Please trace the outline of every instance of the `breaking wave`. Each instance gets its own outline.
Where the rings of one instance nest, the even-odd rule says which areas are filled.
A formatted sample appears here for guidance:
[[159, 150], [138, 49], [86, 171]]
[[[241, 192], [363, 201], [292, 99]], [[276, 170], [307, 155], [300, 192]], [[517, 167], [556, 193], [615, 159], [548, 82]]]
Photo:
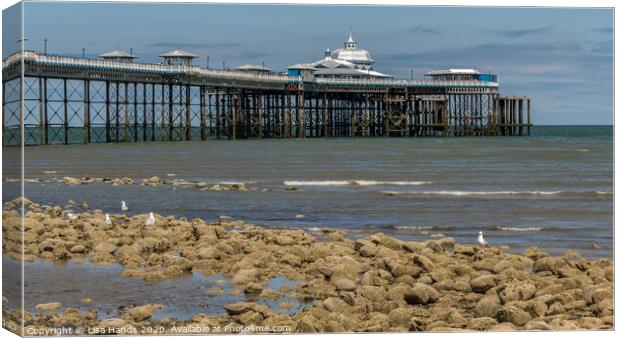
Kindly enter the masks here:
[[484, 227], [481, 229], [488, 231], [494, 231], [517, 232], [531, 232], [548, 231], [552, 231], [557, 230], [557, 228], [547, 227], [532, 227], [534, 226], [526, 227], [520, 227], [498, 226], [487, 226], [489, 227]]
[[389, 227], [396, 230], [403, 230], [424, 231], [448, 231], [455, 230], [455, 228], [450, 226], [441, 226], [437, 225], [431, 226], [393, 226]]
[[382, 194], [387, 195], [400, 195], [404, 194], [411, 195], [438, 195], [461, 196], [467, 196], [490, 195], [558, 195], [564, 193], [561, 191], [382, 191]]
[[430, 181], [386, 181], [364, 180], [326, 180], [324, 181], [284, 181], [284, 185], [289, 186], [391, 186], [414, 186], [434, 183]]

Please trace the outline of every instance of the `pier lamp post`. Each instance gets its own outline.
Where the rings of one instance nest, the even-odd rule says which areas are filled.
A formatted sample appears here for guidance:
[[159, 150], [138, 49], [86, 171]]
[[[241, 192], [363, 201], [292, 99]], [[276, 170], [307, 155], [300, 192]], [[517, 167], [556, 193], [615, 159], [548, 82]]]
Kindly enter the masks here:
[[46, 37], [44, 40], [44, 55], [47, 55], [47, 41], [48, 41]]
[[209, 69], [210, 58], [207, 54], [207, 63], [206, 68]]
[[82, 58], [85, 58], [85, 48], [82, 48]]

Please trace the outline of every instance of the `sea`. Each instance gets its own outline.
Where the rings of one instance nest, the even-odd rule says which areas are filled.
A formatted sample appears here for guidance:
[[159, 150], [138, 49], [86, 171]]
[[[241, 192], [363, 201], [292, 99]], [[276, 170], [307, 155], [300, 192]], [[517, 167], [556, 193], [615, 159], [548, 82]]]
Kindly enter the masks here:
[[[71, 199], [78, 205], [86, 201], [90, 208], [120, 214], [120, 201], [125, 200], [130, 208], [129, 214], [153, 212], [164, 215], [211, 220], [230, 218], [273, 228], [302, 228], [312, 232], [325, 228], [345, 230], [351, 239], [379, 232], [405, 240], [424, 241], [441, 235], [453, 237], [458, 243], [474, 244], [480, 230], [491, 245], [506, 246], [508, 251], [521, 252], [532, 245], [554, 254], [575, 251], [589, 258], [613, 258], [613, 126], [536, 126], [528, 137], [325, 138], [239, 140], [35, 146], [25, 148], [25, 178], [30, 179], [40, 178], [48, 183], [26, 182], [24, 186], [25, 196], [37, 203], [63, 206]], [[174, 185], [157, 186], [94, 184], [72, 186], [51, 181], [65, 176], [80, 177], [130, 177], [137, 181], [154, 175], [168, 181], [181, 180], [211, 184], [245, 183], [248, 191], [203, 191], [192, 186]], [[19, 148], [4, 147], [4, 201], [19, 196], [18, 167]]]

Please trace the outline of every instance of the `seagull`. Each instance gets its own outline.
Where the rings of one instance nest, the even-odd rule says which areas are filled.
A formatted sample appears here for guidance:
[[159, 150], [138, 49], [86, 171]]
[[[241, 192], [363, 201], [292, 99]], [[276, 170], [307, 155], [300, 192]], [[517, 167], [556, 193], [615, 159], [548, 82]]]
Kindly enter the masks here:
[[156, 221], [153, 212], [150, 212], [149, 217], [144, 223], [145, 226], [150, 226], [154, 225]]
[[106, 213], [105, 216], [105, 224], [108, 225], [112, 225], [112, 221], [108, 213]]
[[71, 213], [67, 213], [66, 215], [69, 220], [76, 220], [80, 217], [78, 215]]
[[477, 241], [479, 245], [481, 245], [483, 247], [487, 246], [488, 243], [484, 239], [482, 231], [480, 231], [478, 237]]
[[123, 211], [127, 211], [130, 209], [127, 206], [125, 201], [121, 201], [121, 210]]

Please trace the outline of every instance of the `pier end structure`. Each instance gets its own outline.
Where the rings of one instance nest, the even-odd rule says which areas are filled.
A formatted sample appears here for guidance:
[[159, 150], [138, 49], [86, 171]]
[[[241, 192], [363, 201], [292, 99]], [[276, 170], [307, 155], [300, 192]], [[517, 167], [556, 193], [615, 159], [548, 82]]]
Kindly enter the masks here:
[[201, 140], [212, 138], [279, 138], [377, 136], [523, 136], [531, 133], [531, 102], [529, 97], [500, 97], [498, 76], [467, 70], [430, 71], [425, 80], [403, 80], [381, 77], [337, 77], [315, 76], [315, 67], [302, 64], [291, 66], [286, 73], [214, 69], [192, 65], [193, 54], [179, 50], [175, 55], [166, 55], [164, 64], [137, 63], [133, 54], [116, 53], [104, 59], [77, 58], [47, 55], [31, 51], [23, 51], [10, 55], [3, 63], [3, 145], [20, 145], [23, 137], [25, 145]]

